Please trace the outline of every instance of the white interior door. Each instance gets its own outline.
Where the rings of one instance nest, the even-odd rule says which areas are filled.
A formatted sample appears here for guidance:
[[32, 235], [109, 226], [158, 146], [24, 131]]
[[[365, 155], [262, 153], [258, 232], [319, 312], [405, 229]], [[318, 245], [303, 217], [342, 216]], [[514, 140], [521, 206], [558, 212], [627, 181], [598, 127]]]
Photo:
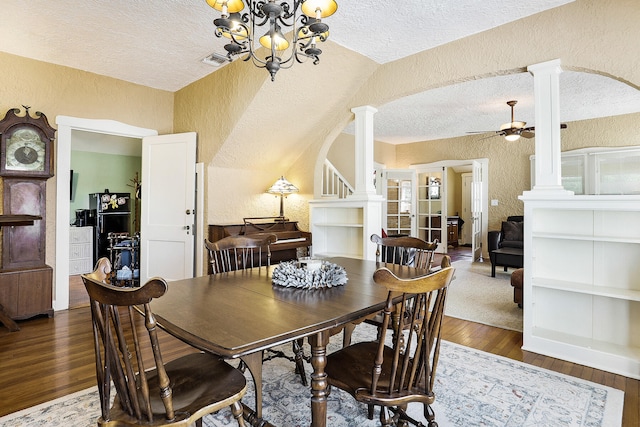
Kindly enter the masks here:
[[178, 134], [144, 137], [142, 147], [141, 246], [141, 282], [143, 283], [151, 277], [159, 276], [169, 280], [177, 280], [194, 276], [194, 248], [195, 202], [196, 132]]
[[483, 199], [482, 164], [475, 160], [472, 164], [472, 175], [471, 198], [472, 245], [473, 261], [482, 260], [483, 210]]

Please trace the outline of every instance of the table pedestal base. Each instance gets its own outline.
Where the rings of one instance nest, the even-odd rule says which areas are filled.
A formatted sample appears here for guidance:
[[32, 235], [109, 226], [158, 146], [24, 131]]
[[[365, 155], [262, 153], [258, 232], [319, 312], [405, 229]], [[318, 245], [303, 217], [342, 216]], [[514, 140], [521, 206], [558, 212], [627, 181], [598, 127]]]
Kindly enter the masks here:
[[330, 392], [328, 378], [325, 369], [327, 361], [326, 354], [326, 347], [329, 342], [329, 331], [322, 331], [309, 337], [309, 341], [311, 345], [311, 363], [313, 367], [313, 371], [311, 375], [311, 390], [312, 396], [311, 400], [312, 422], [311, 427], [326, 427], [327, 403], [327, 399]]

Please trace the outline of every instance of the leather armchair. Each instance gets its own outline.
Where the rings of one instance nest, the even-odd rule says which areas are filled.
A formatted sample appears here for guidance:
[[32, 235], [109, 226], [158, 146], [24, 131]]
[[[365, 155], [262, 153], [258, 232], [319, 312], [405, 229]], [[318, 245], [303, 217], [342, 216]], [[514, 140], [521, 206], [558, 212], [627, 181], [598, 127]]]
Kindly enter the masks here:
[[510, 230], [505, 230], [505, 228], [509, 227], [514, 223], [524, 223], [524, 216], [508, 216], [506, 222], [502, 222], [501, 230], [488, 231], [488, 246], [491, 262], [494, 262], [492, 251], [500, 248], [507, 247], [518, 248], [522, 249], [524, 246], [522, 231], [522, 224], [520, 224], [520, 233], [516, 232], [515, 233]]

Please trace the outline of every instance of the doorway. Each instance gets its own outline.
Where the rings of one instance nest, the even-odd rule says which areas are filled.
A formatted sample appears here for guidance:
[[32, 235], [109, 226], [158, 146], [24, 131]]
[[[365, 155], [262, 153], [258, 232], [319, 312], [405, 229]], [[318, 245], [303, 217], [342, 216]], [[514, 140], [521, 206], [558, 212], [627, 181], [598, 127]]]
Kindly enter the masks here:
[[[140, 181], [142, 157], [142, 140], [138, 138], [130, 138], [80, 130], [74, 130], [72, 134], [71, 147], [71, 178], [70, 217], [69, 309], [88, 306], [89, 300], [80, 276], [93, 270], [97, 258], [104, 256], [111, 257], [112, 264], [118, 256], [118, 252], [104, 251], [109, 247], [111, 240], [105, 239], [110, 232], [118, 232], [118, 240], [113, 243], [125, 242], [138, 242], [132, 239], [140, 230], [140, 201], [136, 193]], [[90, 209], [98, 208], [98, 199], [110, 194], [119, 196], [118, 209], [99, 217], [89, 215]], [[128, 256], [133, 252], [124, 252], [125, 264], [135, 273], [137, 258]], [[102, 231], [98, 234], [96, 224], [103, 224]], [[131, 283], [138, 282], [132, 275]], [[135, 248], [140, 245], [134, 243]]]
[[472, 181], [471, 200], [471, 218], [469, 222], [465, 221], [461, 228], [468, 227], [467, 231], [471, 232], [471, 247], [469, 252], [465, 246], [459, 246], [453, 250], [449, 248], [448, 253], [458, 252], [459, 258], [471, 261], [482, 261], [483, 258], [488, 258], [488, 253], [485, 253], [487, 246], [488, 212], [488, 159], [482, 159], [454, 160], [447, 160], [426, 164], [412, 165], [412, 168], [420, 169], [431, 168], [448, 168], [457, 174], [461, 177], [463, 173], [471, 173], [473, 177]]
[[70, 186], [71, 152], [72, 140], [77, 132], [85, 132], [129, 138], [140, 141], [143, 137], [157, 135], [157, 131], [149, 129], [140, 128], [109, 120], [99, 120], [85, 119], [63, 116], [58, 116], [55, 121], [58, 126], [57, 137], [57, 151], [56, 155], [57, 163], [56, 232], [55, 255], [55, 288], [53, 306], [54, 310], [63, 310], [69, 308], [69, 262], [70, 202]]

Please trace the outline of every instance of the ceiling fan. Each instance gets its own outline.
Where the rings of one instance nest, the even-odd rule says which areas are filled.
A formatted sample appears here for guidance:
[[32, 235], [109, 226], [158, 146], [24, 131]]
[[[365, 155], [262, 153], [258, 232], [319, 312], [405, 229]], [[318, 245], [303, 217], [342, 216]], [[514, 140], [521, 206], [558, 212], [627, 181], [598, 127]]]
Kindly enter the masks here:
[[[527, 122], [517, 121], [514, 120], [514, 107], [517, 103], [516, 99], [507, 102], [511, 109], [511, 121], [500, 126], [500, 130], [495, 131], [495, 135], [488, 136], [487, 138], [500, 135], [500, 136], [504, 136], [507, 141], [515, 141], [522, 137], [527, 138], [531, 138], [535, 136], [535, 127], [525, 127]], [[561, 124], [561, 129], [564, 129], [568, 126], [565, 124]], [[467, 132], [470, 133], [486, 133], [484, 132]]]

